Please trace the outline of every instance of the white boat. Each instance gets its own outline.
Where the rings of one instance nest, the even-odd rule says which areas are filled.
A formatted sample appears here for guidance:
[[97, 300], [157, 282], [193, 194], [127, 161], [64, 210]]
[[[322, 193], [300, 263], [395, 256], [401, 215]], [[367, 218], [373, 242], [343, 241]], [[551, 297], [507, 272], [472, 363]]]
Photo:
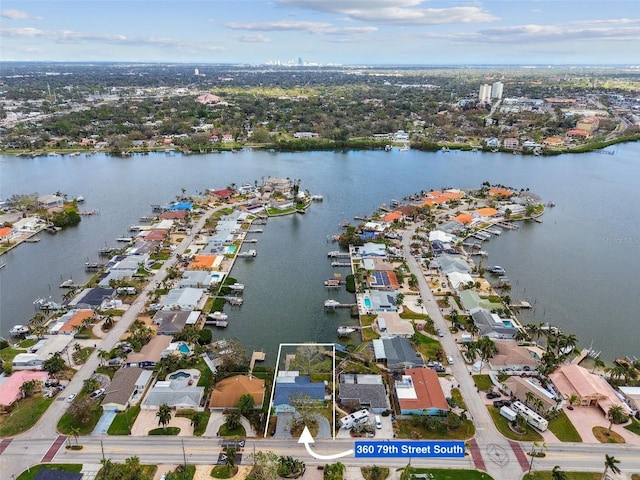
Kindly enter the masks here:
[[496, 265], [497, 266], [494, 266], [489, 269], [489, 272], [498, 275], [504, 275], [506, 272], [504, 268]]
[[237, 254], [238, 257], [249, 258], [253, 258], [257, 256], [257, 254], [256, 250], [252, 250], [254, 249], [247, 251], [243, 251]]
[[356, 329], [351, 327], [345, 326], [340, 326], [337, 328], [337, 332], [338, 336], [347, 336], [352, 333], [356, 331]]
[[25, 335], [29, 333], [29, 329], [27, 326], [21, 325], [15, 325], [15, 326], [11, 328], [10, 332], [9, 332], [11, 336], [20, 336]]
[[340, 302], [336, 300], [332, 299], [331, 299], [324, 301], [324, 307], [327, 308], [335, 308], [335, 307], [340, 305]]
[[0, 265], [0, 269], [4, 268], [6, 265], [6, 263], [1, 263]]
[[228, 288], [233, 291], [243, 291], [245, 287], [245, 285], [237, 282], [231, 285], [228, 285]]
[[216, 311], [207, 315], [207, 319], [212, 319], [210, 320], [216, 321], [220, 320], [223, 321], [228, 319], [228, 315], [224, 313], [221, 311]]
[[85, 201], [85, 199], [82, 195], [75, 197], [75, 201], [78, 203], [81, 203]]
[[128, 237], [122, 236], [124, 237], [118, 237], [116, 240], [116, 241], [121, 242], [125, 242], [129, 243], [133, 241], [133, 237]]
[[323, 196], [320, 194], [314, 194], [316, 195], [312, 195], [311, 198], [314, 201], [323, 201]]
[[409, 150], [409, 146], [405, 144], [405, 145], [399, 148], [400, 153], [401, 152], [405, 152]]

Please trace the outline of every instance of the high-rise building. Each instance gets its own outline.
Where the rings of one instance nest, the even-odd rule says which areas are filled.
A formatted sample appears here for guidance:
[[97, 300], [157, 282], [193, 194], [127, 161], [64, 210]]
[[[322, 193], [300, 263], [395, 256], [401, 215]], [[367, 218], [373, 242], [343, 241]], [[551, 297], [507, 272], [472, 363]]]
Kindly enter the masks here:
[[479, 94], [479, 101], [485, 103], [486, 103], [490, 102], [491, 98], [491, 93], [492, 89], [490, 85], [486, 84], [482, 84], [480, 87]]
[[195, 76], [199, 76], [199, 69], [197, 68], [194, 69], [194, 74]]
[[502, 82], [496, 82], [492, 84], [491, 93], [491, 98], [494, 99], [502, 99], [503, 89], [504, 86]]

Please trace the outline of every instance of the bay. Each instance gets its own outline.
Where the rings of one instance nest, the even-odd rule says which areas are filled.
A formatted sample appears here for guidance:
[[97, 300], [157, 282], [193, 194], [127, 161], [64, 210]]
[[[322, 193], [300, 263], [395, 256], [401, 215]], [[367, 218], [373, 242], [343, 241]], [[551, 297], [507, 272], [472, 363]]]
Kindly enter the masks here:
[[348, 152], [272, 153], [248, 150], [235, 153], [187, 156], [159, 153], [117, 159], [103, 154], [26, 158], [0, 156], [0, 197], [33, 192], [44, 194], [60, 191], [72, 196], [82, 195], [87, 199], [81, 209], [97, 209], [101, 214], [84, 217], [80, 225], [55, 235], [41, 234], [42, 242], [22, 245], [1, 257], [7, 266], [0, 271], [0, 334], [6, 336], [12, 325], [26, 322], [34, 313], [33, 300], [42, 297], [60, 300], [62, 292], [57, 286], [69, 277], [80, 283], [89, 279], [83, 262], [98, 260], [97, 249], [115, 243], [141, 215], [150, 215], [150, 205], [171, 202], [183, 187], [190, 194], [234, 184], [261, 182], [262, 177], [275, 176], [301, 179], [301, 188], [324, 195], [324, 202], [313, 204], [307, 214], [270, 219], [262, 234], [254, 234], [258, 256], [254, 261], [238, 260], [231, 275], [247, 285], [244, 306], [228, 310], [230, 327], [216, 332], [214, 337], [231, 336], [241, 339], [248, 349], [263, 349], [273, 361], [279, 342], [334, 341], [336, 326], [352, 322], [345, 310], [327, 315], [321, 304], [329, 297], [350, 302], [347, 292], [327, 293], [322, 282], [335, 272], [325, 254], [336, 246], [328, 238], [341, 231], [340, 222], [372, 213], [379, 205], [424, 190], [446, 187], [476, 188], [484, 181], [529, 189], [558, 206], [545, 212], [542, 224], [532, 223], [484, 243], [490, 255], [485, 264], [504, 266], [512, 283], [512, 300], [529, 300], [535, 308], [518, 316], [523, 323], [547, 321], [577, 335], [581, 345], [601, 350], [606, 360], [625, 355], [640, 356], [638, 318], [637, 276], [640, 272], [640, 227], [637, 218], [640, 143], [609, 147], [616, 155], [588, 154], [541, 157], [465, 152]]

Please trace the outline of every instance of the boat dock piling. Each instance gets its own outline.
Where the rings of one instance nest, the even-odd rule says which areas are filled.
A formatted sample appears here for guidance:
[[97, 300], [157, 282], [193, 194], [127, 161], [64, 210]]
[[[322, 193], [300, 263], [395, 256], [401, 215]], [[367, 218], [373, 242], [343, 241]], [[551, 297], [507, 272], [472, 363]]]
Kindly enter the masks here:
[[349, 262], [344, 262], [335, 261], [331, 262], [331, 264], [332, 267], [351, 267], [351, 263]]

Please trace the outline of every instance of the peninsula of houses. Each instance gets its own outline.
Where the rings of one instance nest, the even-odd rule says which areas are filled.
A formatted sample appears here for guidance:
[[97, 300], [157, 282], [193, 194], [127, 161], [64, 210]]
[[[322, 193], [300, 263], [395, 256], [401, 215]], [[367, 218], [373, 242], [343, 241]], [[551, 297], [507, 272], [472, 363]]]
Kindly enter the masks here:
[[[518, 227], [520, 221], [538, 221], [546, 206], [530, 191], [485, 183], [476, 190], [423, 191], [385, 206], [357, 225], [347, 225], [334, 239], [341, 248], [328, 253], [334, 262], [347, 264], [351, 273], [326, 284], [329, 292], [344, 287], [355, 296], [349, 305], [328, 298], [323, 305], [327, 311], [346, 306], [353, 310], [353, 323], [338, 328], [335, 343], [288, 345], [280, 349], [275, 368], [263, 366], [264, 352], [245, 352], [241, 338], [212, 341], [211, 327], [226, 327], [225, 304], [242, 306], [244, 285], [231, 276], [235, 261], [261, 261], [247, 234], [259, 232], [272, 215], [300, 214], [323, 197], [301, 190], [299, 181], [270, 177], [261, 184], [220, 189], [155, 208], [154, 216], [141, 218], [124, 248], [104, 251], [104, 263], [93, 266], [96, 276], [59, 303], [44, 302], [35, 317], [15, 330], [11, 344], [4, 340], [2, 360], [5, 377], [0, 386], [1, 436], [12, 437], [39, 422], [49, 422], [49, 431], [68, 435], [125, 435], [174, 434], [225, 438], [216, 465], [229, 467], [228, 457], [242, 452], [245, 439], [296, 439], [306, 427], [315, 437], [339, 441], [357, 438], [466, 440], [469, 469], [487, 470], [481, 446], [496, 439], [477, 434], [478, 422], [494, 424], [508, 450], [520, 459], [521, 475], [529, 463], [519, 442], [534, 441], [552, 445], [564, 442], [640, 444], [637, 414], [640, 405], [639, 362], [623, 358], [607, 369], [590, 349], [577, 350], [577, 337], [549, 324], [520, 324], [518, 310], [530, 307], [525, 299], [511, 300], [508, 272], [498, 265], [486, 266], [482, 243]], [[11, 413], [18, 408], [44, 412], [14, 426]], [[12, 225], [9, 236], [39, 222], [27, 216]], [[159, 465], [154, 480], [176, 465]], [[244, 475], [256, 479], [257, 459]], [[298, 459], [288, 464], [293, 472], [300, 467]], [[281, 344], [287, 344], [287, 332], [281, 332]], [[63, 207], [52, 203], [46, 210]]]

